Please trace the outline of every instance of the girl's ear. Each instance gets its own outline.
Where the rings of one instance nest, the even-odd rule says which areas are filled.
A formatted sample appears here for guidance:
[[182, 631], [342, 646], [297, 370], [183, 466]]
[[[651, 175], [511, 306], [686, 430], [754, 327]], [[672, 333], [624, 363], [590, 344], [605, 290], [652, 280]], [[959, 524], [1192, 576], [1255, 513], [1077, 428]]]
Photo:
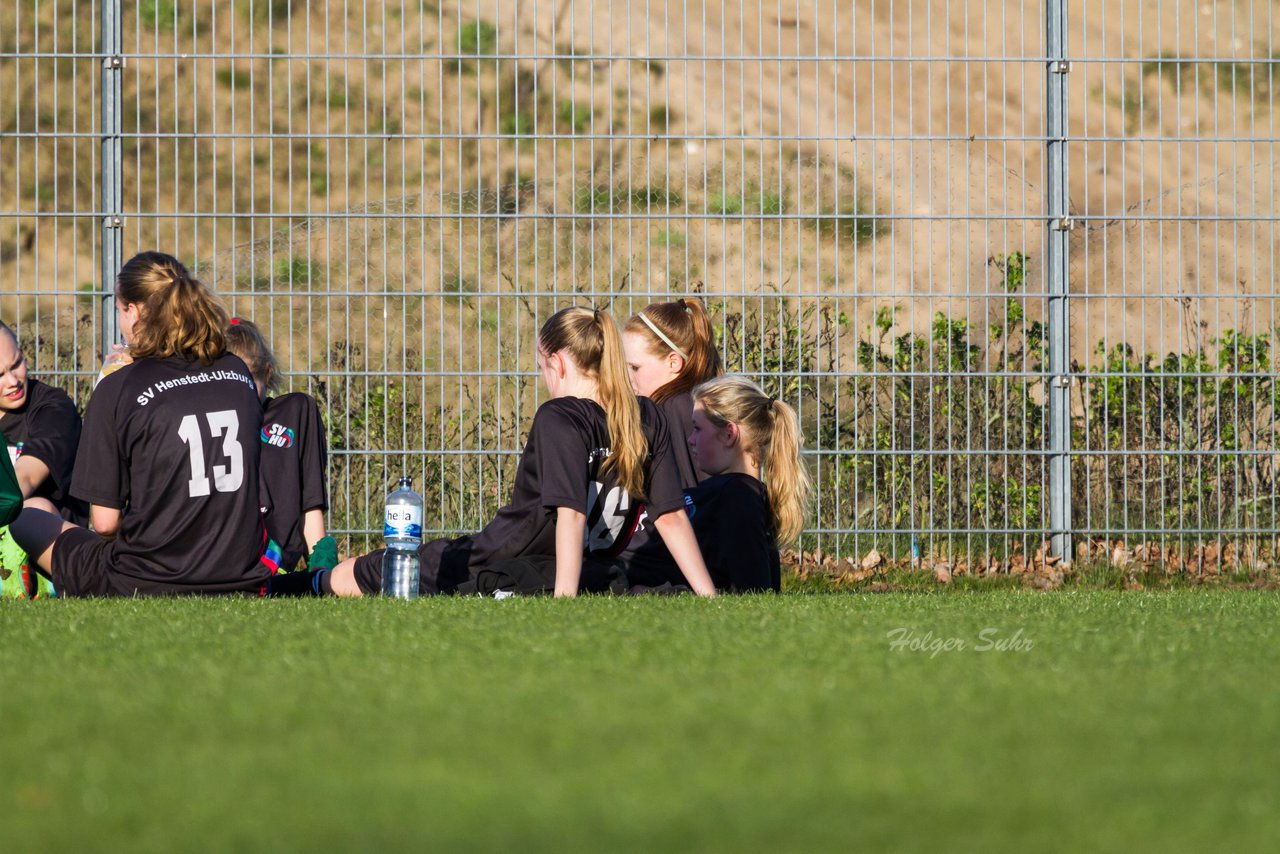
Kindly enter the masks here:
[[725, 447], [731, 448], [737, 446], [740, 442], [741, 437], [739, 426], [733, 422], [728, 422], [721, 428], [720, 435]]
[[669, 368], [672, 374], [677, 375], [682, 372], [685, 366], [685, 359], [678, 353], [672, 351], [668, 353], [667, 360]]

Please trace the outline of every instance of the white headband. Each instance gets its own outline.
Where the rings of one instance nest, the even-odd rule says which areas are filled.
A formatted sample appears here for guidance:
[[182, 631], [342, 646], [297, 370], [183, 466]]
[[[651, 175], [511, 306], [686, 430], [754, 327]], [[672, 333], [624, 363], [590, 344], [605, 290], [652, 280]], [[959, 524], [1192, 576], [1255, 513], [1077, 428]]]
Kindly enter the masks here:
[[654, 334], [673, 351], [687, 361], [689, 356], [665, 334], [642, 312], [637, 315]]

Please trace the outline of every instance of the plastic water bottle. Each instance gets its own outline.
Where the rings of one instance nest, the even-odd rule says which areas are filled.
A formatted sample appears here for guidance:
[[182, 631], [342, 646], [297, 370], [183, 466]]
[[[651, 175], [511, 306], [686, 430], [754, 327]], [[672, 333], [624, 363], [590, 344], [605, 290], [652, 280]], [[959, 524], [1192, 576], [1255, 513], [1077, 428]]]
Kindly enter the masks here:
[[385, 509], [384, 534], [386, 548], [382, 568], [382, 589], [383, 595], [404, 599], [414, 599], [418, 596], [420, 562], [418, 548], [421, 543], [423, 511], [423, 499], [411, 487], [411, 480], [408, 476], [400, 477], [398, 488], [387, 497]]

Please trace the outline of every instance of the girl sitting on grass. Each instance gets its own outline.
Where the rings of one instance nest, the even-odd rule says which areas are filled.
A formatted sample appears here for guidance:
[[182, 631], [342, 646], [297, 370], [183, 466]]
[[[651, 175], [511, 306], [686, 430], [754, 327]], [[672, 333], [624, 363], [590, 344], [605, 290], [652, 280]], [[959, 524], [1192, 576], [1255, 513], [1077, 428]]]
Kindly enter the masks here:
[[228, 351], [240, 357], [249, 368], [263, 407], [263, 427], [257, 438], [260, 442], [260, 498], [270, 541], [263, 559], [280, 572], [290, 572], [308, 555], [313, 565], [331, 567], [337, 563], [334, 539], [326, 536], [325, 513], [328, 507], [326, 479], [326, 432], [319, 408], [311, 395], [297, 392], [275, 397], [266, 396], [280, 386], [275, 356], [259, 328], [252, 321], [233, 317], [226, 331]]
[[[795, 411], [787, 404], [765, 394], [755, 383], [739, 375], [725, 375], [701, 384], [693, 390], [692, 427], [688, 441], [695, 463], [709, 477], [685, 492], [687, 511], [710, 573], [717, 588], [741, 592], [780, 590], [780, 545], [796, 541], [803, 528], [809, 481], [801, 456], [802, 439]], [[626, 570], [630, 583], [640, 589], [677, 587], [682, 583], [661, 543], [654, 542], [639, 550]]]
[[[74, 403], [62, 389], [44, 384], [29, 375], [26, 358], [13, 329], [0, 319], [0, 457], [12, 470], [18, 485], [23, 506], [47, 510], [79, 525], [87, 522], [88, 506], [70, 496], [70, 482], [82, 421]], [[27, 556], [18, 546], [5, 525], [0, 525], [0, 598], [34, 598], [55, 595], [49, 581], [32, 569]]]
[[670, 302], [652, 303], [626, 321], [622, 338], [632, 385], [636, 394], [648, 397], [659, 406], [667, 422], [673, 449], [681, 475], [681, 487], [687, 489], [696, 485], [706, 474], [697, 470], [687, 444], [692, 406], [691, 391], [697, 385], [721, 374], [722, 370], [710, 317], [701, 301], [690, 297]]
[[15, 539], [53, 580], [61, 596], [125, 596], [155, 594], [258, 592], [271, 574], [260, 558], [265, 538], [258, 502], [258, 446], [262, 409], [245, 363], [225, 350], [226, 315], [212, 294], [174, 257], [158, 252], [144, 252], [127, 261], [117, 279], [115, 297], [121, 332], [128, 344], [131, 361], [103, 378], [89, 400], [72, 477], [71, 494], [88, 501], [93, 532], [63, 521], [58, 515], [27, 508], [11, 526]]
[[[710, 596], [715, 592], [685, 512], [678, 474], [664, 420], [653, 403], [636, 397], [629, 383], [620, 332], [609, 314], [582, 307], [569, 307], [556, 312], [539, 331], [537, 362], [550, 399], [537, 409], [516, 473], [510, 501], [483, 530], [472, 536], [431, 541], [420, 546], [422, 593], [471, 592], [482, 568], [505, 559], [525, 559], [533, 572], [548, 570], [553, 591], [557, 596], [573, 596], [583, 587], [592, 591], [609, 585], [609, 578], [582, 577], [584, 556], [614, 556], [640, 547], [656, 529], [684, 582], [697, 593]], [[331, 572], [317, 575], [318, 590], [347, 596], [379, 592], [383, 551], [342, 562]], [[647, 510], [649, 525], [641, 526], [641, 514]]]

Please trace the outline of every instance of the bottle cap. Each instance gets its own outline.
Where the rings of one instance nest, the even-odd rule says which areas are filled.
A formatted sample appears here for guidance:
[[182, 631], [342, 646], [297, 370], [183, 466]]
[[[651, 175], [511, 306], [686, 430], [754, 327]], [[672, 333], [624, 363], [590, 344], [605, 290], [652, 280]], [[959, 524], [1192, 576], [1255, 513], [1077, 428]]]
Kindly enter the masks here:
[[407, 475], [402, 475], [399, 480], [399, 486], [403, 488], [412, 488], [412, 481], [411, 477]]

